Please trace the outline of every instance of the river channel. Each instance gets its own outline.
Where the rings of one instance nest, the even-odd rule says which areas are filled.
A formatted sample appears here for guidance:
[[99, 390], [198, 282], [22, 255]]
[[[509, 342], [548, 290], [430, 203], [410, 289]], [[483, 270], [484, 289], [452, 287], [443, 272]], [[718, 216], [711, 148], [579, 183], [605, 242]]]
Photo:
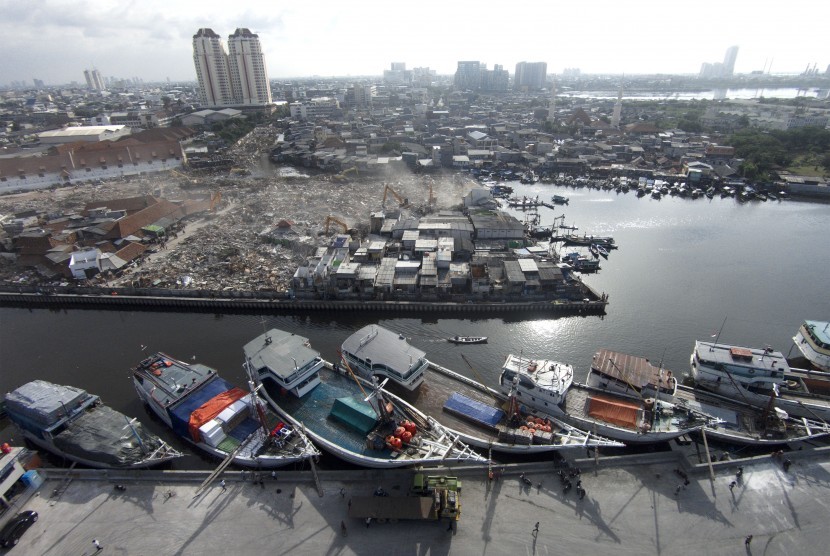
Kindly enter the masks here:
[[[791, 200], [741, 203], [731, 198], [697, 199], [637, 197], [633, 194], [542, 185], [516, 185], [517, 194], [549, 200], [554, 193], [570, 197], [570, 204], [553, 209], [539, 208], [539, 223], [549, 226], [558, 215], [587, 235], [614, 235], [617, 245], [598, 273], [583, 276], [597, 291], [610, 295], [606, 316], [548, 318], [516, 314], [507, 316], [452, 319], [443, 314], [391, 317], [387, 314], [320, 312], [280, 315], [229, 314], [0, 308], [0, 387], [4, 393], [34, 378], [82, 387], [101, 396], [112, 407], [146, 422], [152, 421], [134, 393], [129, 368], [151, 352], [160, 350], [182, 360], [195, 360], [214, 367], [228, 380], [243, 385], [242, 346], [266, 327], [278, 327], [307, 337], [328, 361], [337, 361], [339, 345], [355, 330], [374, 322], [405, 335], [433, 361], [495, 386], [501, 364], [509, 352], [554, 359], [575, 365], [577, 379], [584, 378], [596, 350], [606, 348], [647, 357], [681, 375], [686, 373], [695, 340], [708, 340], [722, 329], [719, 341], [756, 347], [769, 345], [787, 355], [797, 328], [804, 319], [830, 320], [830, 243], [827, 239], [830, 205]], [[488, 344], [458, 347], [445, 339], [455, 334], [489, 336]], [[156, 432], [166, 433], [160, 423], [149, 423]], [[527, 218], [523, 212], [510, 209], [519, 219]], [[474, 370], [465, 365], [461, 353], [472, 363]], [[560, 247], [565, 254], [575, 248]]]

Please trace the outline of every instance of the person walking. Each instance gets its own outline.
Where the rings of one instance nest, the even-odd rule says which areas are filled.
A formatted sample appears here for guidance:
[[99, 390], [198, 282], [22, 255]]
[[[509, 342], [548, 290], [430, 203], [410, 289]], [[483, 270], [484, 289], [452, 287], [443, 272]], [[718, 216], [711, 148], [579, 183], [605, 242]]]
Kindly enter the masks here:
[[223, 478], [220, 483], [220, 486], [223, 492], [227, 491], [226, 482]]
[[749, 548], [753, 538], [753, 534], [752, 536], [751, 534], [746, 536], [744, 541], [745, 547]]
[[788, 472], [792, 462], [790, 459], [785, 459], [782, 465], [784, 471], [787, 472]]
[[96, 552], [103, 550], [103, 548], [102, 546], [97, 539], [92, 539], [92, 542], [95, 548], [96, 548]]
[[737, 482], [733, 480], [733, 481], [730, 482], [729, 485], [730, 492], [732, 492], [735, 486], [737, 486]]
[[346, 525], [344, 521], [341, 521], [341, 532], [343, 537], [347, 536], [347, 529]]
[[341, 498], [345, 498], [345, 492], [346, 494], [345, 488], [341, 488], [339, 492], [340, 492]]
[[534, 538], [537, 537], [539, 530], [540, 524], [541, 523], [537, 521], [535, 524], [532, 534]]

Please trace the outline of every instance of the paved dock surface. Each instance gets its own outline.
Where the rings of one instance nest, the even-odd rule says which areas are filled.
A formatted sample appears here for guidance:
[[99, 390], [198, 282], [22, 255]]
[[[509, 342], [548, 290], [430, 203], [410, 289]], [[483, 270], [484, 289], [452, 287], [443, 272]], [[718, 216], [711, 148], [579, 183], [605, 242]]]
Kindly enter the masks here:
[[[488, 481], [485, 469], [463, 474], [462, 517], [455, 532], [448, 531], [446, 522], [365, 523], [347, 518], [349, 496], [370, 495], [379, 485], [395, 496], [405, 496], [413, 472], [348, 471], [324, 473], [321, 478], [324, 494], [321, 498], [308, 473], [279, 471], [275, 480], [266, 472], [260, 485], [237, 473], [227, 474], [225, 491], [217, 480], [203, 495], [193, 498], [200, 480], [181, 480], [161, 472], [130, 479], [102, 475], [47, 479], [36, 496], [19, 508], [38, 511], [41, 519], [26, 533], [11, 554], [56, 556], [96, 554], [93, 538], [102, 544], [101, 555], [360, 554], [455, 555], [670, 554], [791, 554], [801, 556], [827, 553], [830, 475], [830, 464], [818, 459], [796, 460], [787, 472], [770, 457], [745, 464], [740, 482], [730, 491], [738, 463], [719, 466], [714, 482], [704, 473], [694, 473], [685, 487], [672, 462], [624, 467], [600, 467], [597, 473], [583, 465], [581, 478], [588, 495], [580, 501], [574, 488], [564, 496], [553, 464], [536, 464], [525, 471], [533, 486], [527, 488], [518, 477], [521, 468], [509, 466], [502, 477]], [[113, 489], [116, 482], [126, 485], [126, 492]], [[754, 535], [750, 545], [745, 547], [745, 536]]]

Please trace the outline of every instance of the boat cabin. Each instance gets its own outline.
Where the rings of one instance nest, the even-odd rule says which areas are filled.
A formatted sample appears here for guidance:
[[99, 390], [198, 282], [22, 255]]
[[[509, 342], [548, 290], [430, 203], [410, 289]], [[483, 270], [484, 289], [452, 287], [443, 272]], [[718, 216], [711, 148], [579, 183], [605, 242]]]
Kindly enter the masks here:
[[369, 381], [374, 376], [389, 379], [409, 390], [415, 390], [424, 380], [424, 374], [429, 364], [426, 358], [426, 353], [410, 345], [404, 336], [377, 325], [369, 325], [360, 329], [344, 341], [341, 348], [344, 359], [355, 373]]
[[266, 376], [271, 378], [280, 386], [297, 397], [302, 397], [320, 383], [319, 370], [325, 365], [318, 351], [311, 348], [308, 338], [277, 329], [272, 329], [247, 343], [244, 347], [245, 364], [250, 375], [256, 377], [261, 381]]
[[784, 355], [768, 347], [764, 349], [756, 349], [715, 343], [696, 341], [692, 364], [693, 373], [697, 376], [702, 374], [704, 379], [723, 380], [733, 380], [746, 384], [754, 383], [757, 385], [766, 384], [766, 388], [772, 388], [772, 383], [782, 383], [786, 373], [791, 372]]
[[573, 370], [571, 366], [553, 361], [527, 358], [510, 354], [503, 365], [502, 372], [500, 376], [500, 385], [503, 392], [509, 393], [514, 384], [516, 398], [520, 403], [543, 410], [552, 409], [563, 401], [566, 393], [573, 380]]

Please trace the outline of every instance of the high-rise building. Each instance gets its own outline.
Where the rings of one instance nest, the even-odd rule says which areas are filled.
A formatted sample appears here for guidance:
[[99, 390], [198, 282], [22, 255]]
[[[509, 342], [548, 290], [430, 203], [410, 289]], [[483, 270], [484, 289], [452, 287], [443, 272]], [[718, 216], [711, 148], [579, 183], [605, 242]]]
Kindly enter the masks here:
[[621, 117], [622, 104], [623, 88], [623, 83], [621, 82], [620, 84], [618, 96], [617, 100], [614, 106], [611, 121], [611, 126], [616, 129], [619, 129]]
[[730, 77], [734, 75], [734, 67], [738, 52], [738, 46], [730, 46], [726, 51], [723, 63], [723, 77]]
[[105, 89], [105, 85], [103, 77], [97, 69], [90, 70], [86, 69], [88, 70], [84, 70], [84, 74], [88, 89], [94, 89], [92, 90], [102, 91]]
[[264, 106], [272, 103], [270, 84], [258, 36], [245, 28], [238, 28], [228, 41], [229, 51], [225, 50], [221, 37], [210, 28], [201, 28], [193, 38], [194, 62], [200, 89], [202, 106]]
[[228, 38], [228, 64], [232, 93], [236, 104], [245, 105], [267, 105], [272, 103], [272, 96], [265, 63], [258, 36], [246, 28], [239, 28]]
[[233, 105], [234, 101], [228, 67], [228, 58], [221, 37], [210, 28], [200, 28], [193, 37], [194, 62], [201, 95], [201, 105], [206, 106], [222, 106]]
[[526, 90], [530, 91], [543, 89], [546, 84], [547, 66], [546, 62], [538, 62], [532, 63], [524, 62], [518, 62], [515, 69], [514, 82], [514, 90]]
[[[477, 61], [459, 61], [454, 78], [454, 87], [458, 90], [478, 90], [480, 86], [482, 64]], [[486, 65], [483, 67], [486, 69]]]

